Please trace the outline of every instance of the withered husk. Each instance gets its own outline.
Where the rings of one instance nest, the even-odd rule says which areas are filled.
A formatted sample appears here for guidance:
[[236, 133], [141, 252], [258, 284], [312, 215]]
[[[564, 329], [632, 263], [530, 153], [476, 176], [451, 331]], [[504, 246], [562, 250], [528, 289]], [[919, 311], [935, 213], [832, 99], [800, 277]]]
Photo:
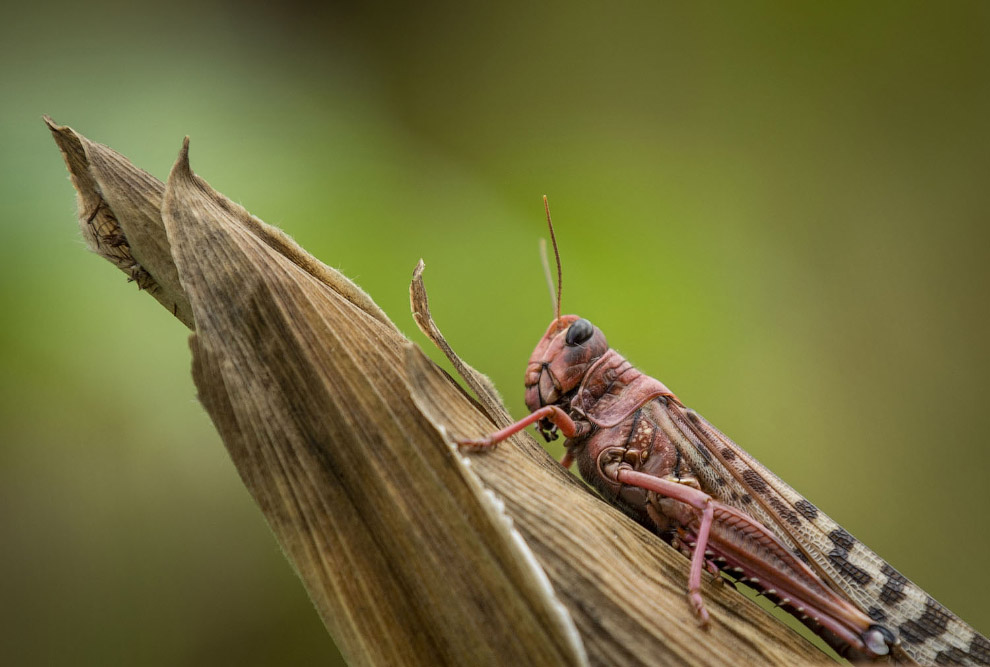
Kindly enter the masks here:
[[728, 587], [704, 586], [713, 621], [711, 631], [700, 631], [684, 595], [688, 561], [652, 535], [604, 503], [555, 463], [533, 439], [521, 433], [492, 453], [462, 454], [449, 444], [451, 436], [478, 436], [509, 420], [493, 387], [456, 358], [430, 317], [419, 266], [412, 287], [416, 321], [444, 349], [479, 397], [480, 405], [403, 337], [364, 291], [212, 188], [189, 169], [187, 143], [164, 185], [119, 154], [48, 120], [77, 188], [82, 231], [91, 248], [123, 270], [192, 330], [193, 375], [203, 404], [211, 416], [239, 472], [342, 652], [354, 664], [383, 665], [658, 664], [670, 662], [781, 664], [821, 661], [820, 653]]

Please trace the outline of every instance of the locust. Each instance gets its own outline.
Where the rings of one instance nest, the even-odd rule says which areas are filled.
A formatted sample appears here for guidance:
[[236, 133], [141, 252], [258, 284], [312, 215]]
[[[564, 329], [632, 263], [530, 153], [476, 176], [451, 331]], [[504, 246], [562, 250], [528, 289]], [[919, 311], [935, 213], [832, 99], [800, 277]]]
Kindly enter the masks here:
[[701, 591], [703, 569], [717, 576], [722, 572], [751, 587], [809, 627], [841, 655], [855, 661], [882, 660], [904, 663], [990, 665], [990, 642], [850, 534], [678, 398], [662, 382], [641, 372], [609, 345], [601, 329], [577, 315], [560, 315], [561, 279], [560, 258], [546, 196], [543, 200], [557, 267], [556, 294], [543, 256], [554, 304], [554, 318], [534, 350], [525, 371], [525, 399], [530, 415], [486, 438], [458, 442], [467, 448], [489, 448], [533, 424], [548, 442], [563, 434], [566, 453], [561, 462], [567, 469], [576, 464], [583, 479], [607, 499], [690, 558], [686, 594], [702, 627], [710, 622]]

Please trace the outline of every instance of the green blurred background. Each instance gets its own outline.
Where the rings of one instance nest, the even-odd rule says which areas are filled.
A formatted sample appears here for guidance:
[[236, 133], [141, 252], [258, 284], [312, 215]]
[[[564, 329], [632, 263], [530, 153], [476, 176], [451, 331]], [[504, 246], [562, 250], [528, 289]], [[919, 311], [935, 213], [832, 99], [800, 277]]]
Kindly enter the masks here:
[[649, 4], [463, 7], [461, 3], [255, 6], [231, 2], [159, 3], [142, 9], [122, 3], [8, 6], [0, 31], [0, 314], [0, 654], [8, 664], [326, 664], [337, 654], [195, 399], [185, 329], [107, 263], [86, 252], [76, 228], [74, 195], [41, 113], [115, 148], [164, 179], [186, 133], [192, 137], [192, 166], [216, 187], [360, 283], [410, 336], [423, 343], [409, 316], [407, 286], [415, 262], [423, 256], [434, 315], [457, 351], [495, 380], [516, 416], [524, 415], [521, 384], [525, 362], [552, 315], [536, 251], [544, 226], [540, 194], [549, 193], [564, 261], [564, 311], [581, 313], [602, 327], [615, 346], [975, 627], [990, 632], [990, 586], [983, 570], [990, 544], [987, 436], [990, 363], [990, 194], [990, 7], [985, 3]]

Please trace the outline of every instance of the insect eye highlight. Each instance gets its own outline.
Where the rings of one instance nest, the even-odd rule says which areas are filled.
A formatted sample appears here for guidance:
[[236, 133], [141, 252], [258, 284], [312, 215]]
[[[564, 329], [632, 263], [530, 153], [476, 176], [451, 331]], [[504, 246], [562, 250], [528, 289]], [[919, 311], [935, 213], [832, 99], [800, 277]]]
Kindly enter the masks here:
[[591, 322], [585, 319], [580, 319], [571, 324], [566, 334], [565, 341], [566, 345], [570, 346], [574, 346], [582, 344], [591, 338], [594, 332], [594, 327]]

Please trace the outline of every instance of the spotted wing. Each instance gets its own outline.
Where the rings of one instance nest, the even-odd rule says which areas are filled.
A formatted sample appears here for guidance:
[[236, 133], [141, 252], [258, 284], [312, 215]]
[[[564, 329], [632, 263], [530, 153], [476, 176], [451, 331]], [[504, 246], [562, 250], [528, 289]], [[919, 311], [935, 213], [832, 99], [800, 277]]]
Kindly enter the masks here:
[[921, 664], [990, 665], [990, 641], [941, 605], [771, 472], [697, 413], [673, 401], [657, 400], [651, 412], [688, 462], [706, 492], [721, 502], [734, 506], [758, 520], [818, 571], [822, 578], [876, 621], [896, 634], [905, 653]]

